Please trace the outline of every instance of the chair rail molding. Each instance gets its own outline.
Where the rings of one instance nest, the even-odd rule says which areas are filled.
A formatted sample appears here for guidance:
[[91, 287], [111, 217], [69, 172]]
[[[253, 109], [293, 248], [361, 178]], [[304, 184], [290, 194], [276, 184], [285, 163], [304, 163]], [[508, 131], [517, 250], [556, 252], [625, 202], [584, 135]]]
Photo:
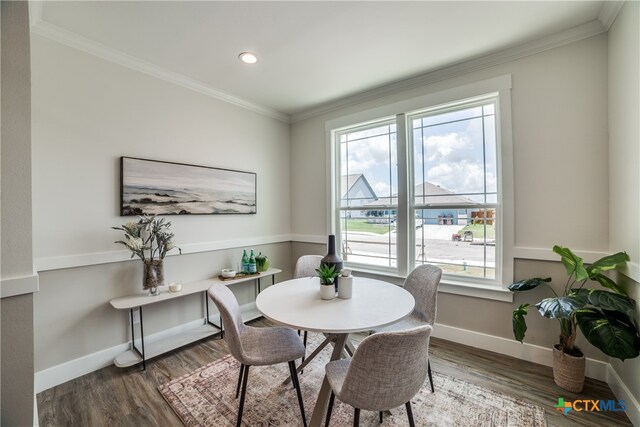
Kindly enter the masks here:
[[[120, 250], [118, 251], [98, 252], [46, 257], [40, 257], [35, 259], [35, 267], [38, 272], [45, 271], [102, 264], [118, 262], [133, 261], [137, 261], [131, 259], [131, 252], [126, 250]], [[182, 254], [187, 254], [214, 251], [262, 245], [282, 243], [286, 243], [291, 241], [291, 236], [287, 234], [281, 235], [265, 236], [227, 240], [213, 241], [193, 243], [177, 243], [182, 250]], [[177, 254], [169, 254], [166, 256], [177, 256]]]
[[0, 281], [0, 298], [4, 298], [37, 292], [39, 289], [39, 276], [35, 269], [31, 275], [18, 276], [16, 277], [2, 278]]

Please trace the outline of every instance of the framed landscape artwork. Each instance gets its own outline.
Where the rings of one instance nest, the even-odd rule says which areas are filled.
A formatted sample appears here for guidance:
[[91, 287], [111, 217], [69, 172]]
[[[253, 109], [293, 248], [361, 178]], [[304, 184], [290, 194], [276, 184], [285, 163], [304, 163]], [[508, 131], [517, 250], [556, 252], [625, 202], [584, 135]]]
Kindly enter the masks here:
[[257, 177], [256, 173], [193, 165], [126, 157], [121, 157], [121, 216], [139, 215], [208, 214], [256, 214], [256, 195]]

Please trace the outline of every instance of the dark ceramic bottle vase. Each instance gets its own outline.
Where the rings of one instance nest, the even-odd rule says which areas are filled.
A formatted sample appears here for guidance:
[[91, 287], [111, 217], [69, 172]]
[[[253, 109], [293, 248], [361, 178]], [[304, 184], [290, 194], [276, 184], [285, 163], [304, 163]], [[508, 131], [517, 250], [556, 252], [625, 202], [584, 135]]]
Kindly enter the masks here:
[[[335, 271], [340, 272], [343, 268], [343, 259], [336, 254], [335, 235], [328, 235], [328, 253], [321, 261], [321, 266], [327, 265], [330, 266], [335, 266]], [[335, 288], [337, 292], [338, 287], [338, 283], [339, 277], [334, 280]]]

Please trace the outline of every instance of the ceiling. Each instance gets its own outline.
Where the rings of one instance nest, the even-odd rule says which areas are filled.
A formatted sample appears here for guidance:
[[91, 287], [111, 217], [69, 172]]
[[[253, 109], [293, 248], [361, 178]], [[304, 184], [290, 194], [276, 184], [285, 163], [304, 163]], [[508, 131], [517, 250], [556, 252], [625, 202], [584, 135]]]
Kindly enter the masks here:
[[[121, 1], [107, 2], [42, 2], [40, 11], [42, 22], [66, 30], [157, 67], [189, 78], [217, 91], [287, 114], [297, 114], [326, 103], [539, 39], [596, 20], [603, 9], [604, 1], [471, 1], [285, 2], [266, 1], [258, 2], [184, 2]], [[242, 50], [258, 53], [259, 61], [256, 65], [244, 65], [237, 59]]]

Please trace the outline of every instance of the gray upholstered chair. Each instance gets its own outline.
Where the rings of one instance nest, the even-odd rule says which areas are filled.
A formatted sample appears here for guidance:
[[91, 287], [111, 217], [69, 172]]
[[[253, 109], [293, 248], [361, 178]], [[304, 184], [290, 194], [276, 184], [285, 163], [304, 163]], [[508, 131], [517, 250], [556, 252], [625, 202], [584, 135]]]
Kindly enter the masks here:
[[[302, 278], [307, 277], [311, 277], [316, 275], [316, 269], [320, 267], [321, 261], [324, 256], [318, 255], [303, 255], [297, 260], [294, 272], [294, 279]], [[304, 330], [303, 339], [303, 343], [306, 349], [308, 332]], [[301, 361], [304, 362], [304, 356]]]
[[[442, 274], [442, 270], [436, 266], [425, 264], [417, 267], [409, 274], [404, 283], [404, 288], [412, 294], [416, 302], [413, 312], [407, 317], [398, 322], [388, 326], [374, 330], [373, 333], [402, 330], [426, 324], [433, 326], [435, 322], [437, 310], [437, 293]], [[428, 374], [432, 392], [434, 392], [433, 380], [430, 365], [428, 361]]]
[[223, 284], [214, 284], [208, 290], [208, 294], [217, 306], [226, 331], [224, 338], [227, 343], [231, 353], [241, 364], [236, 393], [236, 399], [242, 385], [242, 392], [238, 411], [237, 426], [241, 426], [249, 370], [250, 366], [262, 366], [288, 362], [292, 382], [295, 387], [304, 426], [307, 426], [303, 401], [294, 361], [304, 356], [305, 349], [299, 337], [293, 329], [282, 327], [262, 327], [258, 328], [245, 325], [242, 320], [239, 306], [234, 294]]
[[315, 269], [320, 267], [321, 259], [322, 261], [323, 256], [319, 255], [304, 255], [297, 260], [294, 272], [294, 279], [298, 278], [307, 277], [311, 277], [316, 275]]
[[354, 426], [358, 426], [360, 410], [379, 411], [382, 422], [382, 412], [405, 404], [410, 426], [414, 427], [414, 423], [410, 399], [414, 397], [423, 385], [427, 375], [428, 347], [432, 326], [424, 324], [418, 327], [401, 331], [377, 333], [365, 338], [356, 349], [352, 359], [345, 359], [329, 362], [326, 366], [326, 376], [332, 391], [330, 398], [325, 427], [329, 426], [331, 414], [335, 398], [354, 407]]

